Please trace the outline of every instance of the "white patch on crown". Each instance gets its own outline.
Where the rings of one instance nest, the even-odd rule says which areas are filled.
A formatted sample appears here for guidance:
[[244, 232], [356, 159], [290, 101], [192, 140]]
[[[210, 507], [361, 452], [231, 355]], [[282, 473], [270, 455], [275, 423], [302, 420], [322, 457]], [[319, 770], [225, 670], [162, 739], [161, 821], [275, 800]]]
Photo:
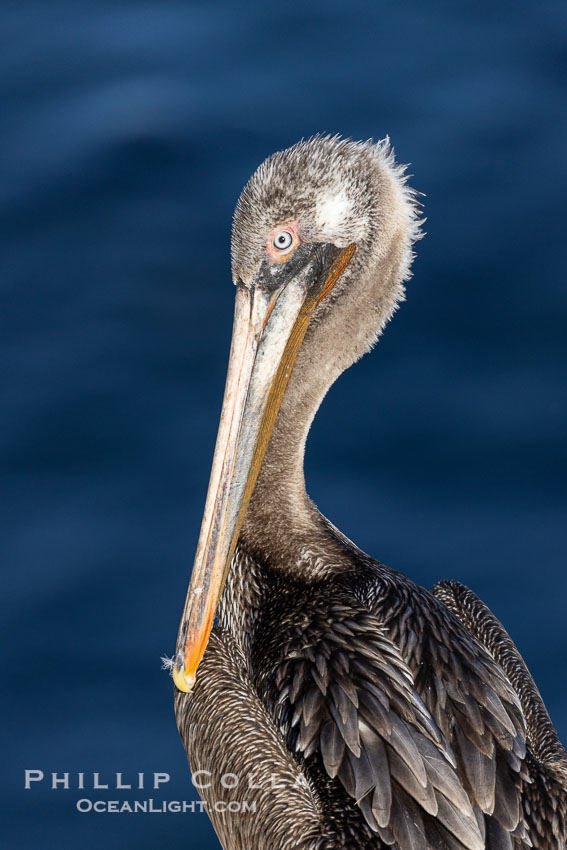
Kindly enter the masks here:
[[332, 242], [338, 246], [343, 247], [364, 237], [365, 230], [368, 224], [367, 216], [356, 211], [353, 199], [349, 197], [344, 188], [339, 188], [334, 191], [327, 191], [318, 198], [316, 204], [316, 213], [315, 218], [318, 235], [323, 241]]
[[326, 194], [318, 201], [316, 216], [317, 224], [320, 230], [333, 235], [339, 233], [344, 229], [345, 221], [349, 216], [352, 210], [352, 202], [343, 190], [340, 190], [335, 194], [330, 195]]

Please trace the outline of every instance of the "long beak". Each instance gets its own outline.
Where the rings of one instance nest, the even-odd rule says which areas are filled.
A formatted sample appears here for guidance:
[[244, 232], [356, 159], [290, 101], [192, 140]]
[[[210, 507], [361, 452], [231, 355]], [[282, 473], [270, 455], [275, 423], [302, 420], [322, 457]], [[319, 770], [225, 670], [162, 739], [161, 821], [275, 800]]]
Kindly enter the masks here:
[[193, 688], [196, 672], [208, 642], [220, 594], [223, 589], [245, 515], [261, 466], [292, 369], [310, 320], [317, 306], [329, 293], [353, 256], [356, 246], [351, 245], [340, 251], [332, 246], [316, 246], [297, 249], [296, 256], [274, 275], [264, 263], [257, 277], [249, 287], [240, 284], [237, 289], [233, 334], [224, 399], [205, 508], [195, 560], [180, 627], [173, 673], [174, 682], [179, 690], [187, 692]]

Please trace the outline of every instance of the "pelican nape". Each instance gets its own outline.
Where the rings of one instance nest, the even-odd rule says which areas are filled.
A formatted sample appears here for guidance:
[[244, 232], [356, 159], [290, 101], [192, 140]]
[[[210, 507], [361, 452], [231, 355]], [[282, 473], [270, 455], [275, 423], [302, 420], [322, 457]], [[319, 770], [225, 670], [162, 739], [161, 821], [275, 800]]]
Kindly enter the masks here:
[[[234, 850], [385, 848], [412, 850], [565, 850], [567, 835], [567, 758], [529, 671], [502, 625], [472, 592], [454, 581], [443, 581], [428, 591], [366, 555], [321, 515], [304, 490], [303, 455], [310, 424], [326, 392], [340, 374], [372, 347], [403, 297], [419, 228], [419, 206], [386, 140], [376, 145], [318, 136], [268, 158], [250, 179], [236, 207], [232, 241], [236, 312], [223, 409], [195, 564], [181, 623], [173, 671], [178, 725], [193, 772], [202, 771], [200, 786], [222, 846]], [[214, 803], [229, 798], [237, 812]]]

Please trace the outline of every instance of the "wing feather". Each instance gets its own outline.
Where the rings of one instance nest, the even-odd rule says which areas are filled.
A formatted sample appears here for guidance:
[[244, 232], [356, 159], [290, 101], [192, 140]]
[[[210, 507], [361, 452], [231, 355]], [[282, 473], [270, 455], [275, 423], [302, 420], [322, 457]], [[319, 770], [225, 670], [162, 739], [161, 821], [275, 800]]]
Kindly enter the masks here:
[[430, 847], [426, 825], [432, 818], [439, 822], [459, 850], [484, 850], [484, 845], [473, 808], [457, 772], [454, 752], [415, 687], [413, 674], [377, 619], [364, 610], [329, 603], [324, 626], [316, 619], [322, 615], [320, 599], [313, 622], [303, 621], [295, 639], [286, 644], [286, 655], [276, 676], [276, 682], [282, 693], [286, 683], [292, 682], [285, 696], [274, 701], [283, 709], [280, 720], [285, 728], [288, 717], [293, 749], [305, 759], [319, 758], [328, 777], [339, 782], [356, 803], [369, 827], [380, 835], [383, 842], [407, 850], [426, 850]]
[[[567, 757], [536, 686], [518, 650], [502, 625], [483, 602], [465, 586], [453, 581], [444, 581], [432, 588], [432, 592], [457, 618], [470, 635], [480, 643], [498, 665], [507, 684], [518, 697], [519, 703], [510, 704], [499, 694], [500, 706], [489, 696], [488, 704], [491, 710], [491, 718], [487, 720], [487, 726], [503, 746], [497, 755], [498, 767], [495, 773], [495, 791], [494, 818], [487, 818], [487, 847], [491, 850], [509, 850], [531, 846], [539, 850], [567, 850]], [[519, 716], [525, 717], [527, 722], [526, 737], [515, 735], [501, 709], [517, 730]]]
[[[404, 659], [415, 678], [415, 690], [422, 699], [456, 759], [458, 774], [471, 802], [487, 816], [496, 818], [506, 831], [512, 832], [521, 827], [520, 802], [524, 764], [526, 726], [518, 696], [502, 670], [482, 645], [464, 629], [462, 625], [438, 599], [404, 579], [390, 583], [389, 591], [372, 595], [372, 610], [388, 630], [388, 634], [396, 645], [405, 646], [410, 652]], [[419, 641], [404, 641], [404, 632], [410, 629], [417, 635]], [[506, 789], [506, 794], [497, 802], [499, 789]], [[409, 647], [419, 647], [419, 653], [412, 655]]]

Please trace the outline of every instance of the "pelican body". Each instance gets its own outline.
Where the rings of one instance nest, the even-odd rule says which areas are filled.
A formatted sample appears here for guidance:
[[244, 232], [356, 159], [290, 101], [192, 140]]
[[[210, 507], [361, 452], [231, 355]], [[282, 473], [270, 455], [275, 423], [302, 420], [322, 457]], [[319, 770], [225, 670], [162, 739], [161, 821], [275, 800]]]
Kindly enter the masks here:
[[221, 843], [226, 850], [372, 848], [412, 850], [565, 850], [567, 834], [567, 758], [528, 669], [502, 625], [472, 592], [455, 582], [445, 580], [428, 591], [364, 553], [323, 517], [306, 493], [303, 470], [304, 445], [315, 413], [334, 379], [372, 347], [404, 295], [419, 228], [419, 206], [386, 140], [377, 144], [315, 136], [267, 159], [250, 179], [235, 210], [232, 245], [236, 311], [224, 402], [200, 537], [173, 664], [177, 721], [192, 770]]

